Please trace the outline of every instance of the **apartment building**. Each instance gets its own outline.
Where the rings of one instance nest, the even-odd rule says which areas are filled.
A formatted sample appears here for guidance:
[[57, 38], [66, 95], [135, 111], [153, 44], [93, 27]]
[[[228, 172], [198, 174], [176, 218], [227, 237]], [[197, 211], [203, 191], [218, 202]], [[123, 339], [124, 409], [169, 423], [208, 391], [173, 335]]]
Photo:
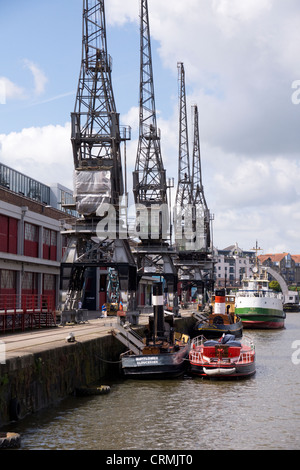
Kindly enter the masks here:
[[268, 266], [272, 268], [280, 274], [285, 280], [288, 285], [300, 285], [300, 255], [292, 255], [287, 252], [283, 252], [285, 253], [259, 255], [258, 258], [262, 265]]
[[214, 273], [215, 287], [238, 288], [241, 286], [241, 281], [244, 276], [248, 276], [255, 260], [255, 252], [251, 251], [243, 251], [236, 242], [235, 244], [227, 247], [221, 250], [214, 248], [214, 256], [215, 262]]

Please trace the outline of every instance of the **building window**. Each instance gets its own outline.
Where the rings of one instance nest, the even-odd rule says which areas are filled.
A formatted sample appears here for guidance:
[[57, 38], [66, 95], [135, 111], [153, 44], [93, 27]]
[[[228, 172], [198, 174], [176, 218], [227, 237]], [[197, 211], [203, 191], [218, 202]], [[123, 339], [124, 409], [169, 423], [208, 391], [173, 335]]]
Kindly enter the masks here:
[[8, 270], [0, 270], [0, 309], [15, 308], [16, 304], [16, 271]]
[[31, 294], [37, 294], [38, 292], [38, 282], [37, 273], [28, 272], [24, 272], [22, 278], [22, 294], [30, 295]]
[[56, 289], [56, 279], [55, 275], [49, 274], [44, 274], [43, 277], [43, 301], [44, 307], [49, 306], [47, 307], [51, 306], [54, 307], [55, 305]]
[[24, 245], [24, 255], [27, 256], [34, 257], [38, 257], [39, 239], [39, 230], [38, 226], [29, 223], [25, 223]]
[[44, 228], [43, 231], [43, 259], [52, 260], [52, 261], [56, 261], [57, 257], [57, 233], [56, 231]]
[[1, 293], [15, 293], [16, 289], [16, 272], [11, 270], [1, 270], [0, 279], [0, 289]]
[[53, 293], [51, 292], [55, 291], [55, 275], [49, 274], [44, 274], [44, 282], [43, 289], [44, 293], [49, 292]]
[[17, 254], [18, 229], [18, 220], [13, 218], [2, 215], [0, 215], [0, 251], [6, 253]]

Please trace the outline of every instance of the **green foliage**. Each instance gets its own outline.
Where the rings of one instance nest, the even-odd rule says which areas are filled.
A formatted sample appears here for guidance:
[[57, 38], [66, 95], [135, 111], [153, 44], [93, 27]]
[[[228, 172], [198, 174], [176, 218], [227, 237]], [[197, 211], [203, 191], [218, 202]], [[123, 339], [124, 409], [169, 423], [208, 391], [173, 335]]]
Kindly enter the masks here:
[[281, 292], [281, 288], [279, 283], [277, 281], [273, 280], [269, 282], [269, 288], [277, 292]]

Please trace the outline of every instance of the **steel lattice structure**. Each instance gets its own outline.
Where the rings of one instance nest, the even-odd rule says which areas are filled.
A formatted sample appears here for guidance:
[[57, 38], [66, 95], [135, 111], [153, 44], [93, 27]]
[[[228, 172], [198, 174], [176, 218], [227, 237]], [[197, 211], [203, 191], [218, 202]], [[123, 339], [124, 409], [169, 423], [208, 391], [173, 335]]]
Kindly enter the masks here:
[[139, 139], [135, 169], [133, 176], [133, 184], [135, 200], [136, 204], [142, 204], [148, 206], [155, 204], [167, 204], [166, 175], [161, 154], [160, 133], [157, 124], [154, 89], [152, 58], [150, 36], [148, 5], [147, 0], [141, 0], [141, 7], [140, 16], [141, 20], [140, 49], [140, 90]]
[[152, 60], [148, 4], [147, 0], [140, 0], [140, 86], [139, 109], [139, 138], [135, 168], [133, 175], [133, 189], [136, 208], [136, 230], [141, 242], [135, 249], [135, 254], [139, 279], [145, 275], [159, 275], [165, 278], [170, 303], [172, 302], [174, 315], [178, 315], [177, 282], [178, 278], [172, 255], [175, 255], [170, 248], [168, 243], [169, 237], [169, 212], [168, 207], [166, 174], [163, 163], [161, 152], [160, 133], [157, 125]]
[[[105, 11], [104, 0], [83, 0], [82, 59], [74, 112], [71, 114], [72, 128], [71, 139], [74, 157], [76, 206], [80, 216], [72, 228], [65, 233], [71, 238], [61, 266], [62, 291], [66, 296], [64, 310], [72, 311], [84, 295], [87, 272], [93, 270], [96, 276], [96, 268], [102, 267], [101, 273], [106, 273], [111, 268], [118, 272], [121, 293], [128, 297], [128, 311], [133, 311], [135, 307], [136, 279], [136, 265], [128, 242], [127, 221], [120, 221], [120, 198], [124, 195], [123, 176], [120, 147], [122, 141], [130, 139], [130, 132], [121, 132], [112, 86], [112, 61], [107, 50]], [[114, 229], [106, 231], [106, 223], [115, 225]]]
[[120, 148], [121, 141], [130, 139], [130, 131], [127, 127], [120, 130], [119, 121], [119, 114], [117, 113], [112, 85], [112, 60], [107, 51], [107, 43], [104, 0], [83, 0], [83, 38], [81, 66], [75, 108], [72, 114], [72, 137], [74, 164], [76, 169], [83, 169], [89, 167], [101, 169], [107, 169], [111, 170], [112, 192], [115, 199], [124, 192]]
[[190, 170], [189, 145], [188, 132], [186, 99], [185, 82], [185, 72], [183, 63], [178, 63], [179, 83], [179, 149], [178, 172], [178, 181], [176, 199], [176, 205], [184, 208], [187, 204], [192, 205], [192, 184]]
[[[211, 232], [210, 225], [210, 214], [205, 197], [202, 178], [201, 154], [200, 147], [199, 118], [198, 105], [193, 105], [193, 121], [194, 131], [193, 152], [192, 177], [192, 192], [193, 204], [195, 208], [195, 229], [199, 237], [201, 229], [203, 233], [203, 250], [207, 251], [210, 246], [211, 237], [210, 232]], [[201, 215], [203, 218], [203, 226], [199, 227], [197, 225], [197, 220], [199, 225], [199, 223]]]
[[178, 177], [177, 188], [174, 211], [174, 223], [175, 241], [177, 249], [181, 252], [189, 251], [189, 247], [190, 243], [193, 238], [194, 225], [193, 224], [192, 185], [190, 169], [189, 146], [186, 99], [185, 82], [185, 75], [184, 64], [180, 62], [177, 64], [178, 70], [179, 98], [179, 141], [178, 164]]
[[182, 295], [185, 297], [188, 287], [192, 285], [203, 289], [207, 279], [211, 280], [213, 274], [212, 270], [213, 266], [212, 262], [208, 255], [210, 251], [209, 243], [210, 237], [210, 217], [204, 195], [201, 170], [200, 147], [198, 115], [198, 109], [195, 105], [193, 117], [194, 121], [192, 168], [190, 170], [189, 141], [186, 96], [185, 73], [184, 64], [180, 61], [178, 65], [179, 99], [179, 146], [178, 169], [178, 181], [174, 213], [175, 239], [178, 258], [175, 262], [182, 284]]

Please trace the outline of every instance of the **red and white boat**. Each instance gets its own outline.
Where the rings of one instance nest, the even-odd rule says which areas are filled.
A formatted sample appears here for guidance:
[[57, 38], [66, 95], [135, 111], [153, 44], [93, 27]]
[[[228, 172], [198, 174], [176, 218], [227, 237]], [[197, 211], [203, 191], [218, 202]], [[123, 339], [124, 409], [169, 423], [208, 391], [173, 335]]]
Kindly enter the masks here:
[[222, 336], [219, 340], [207, 340], [204, 336], [199, 336], [193, 339], [191, 343], [191, 349], [189, 354], [190, 370], [191, 374], [204, 377], [221, 378], [225, 378], [248, 377], [254, 374], [256, 370], [255, 359], [255, 347], [252, 340], [246, 337], [239, 341], [235, 339], [234, 335], [227, 334]]

